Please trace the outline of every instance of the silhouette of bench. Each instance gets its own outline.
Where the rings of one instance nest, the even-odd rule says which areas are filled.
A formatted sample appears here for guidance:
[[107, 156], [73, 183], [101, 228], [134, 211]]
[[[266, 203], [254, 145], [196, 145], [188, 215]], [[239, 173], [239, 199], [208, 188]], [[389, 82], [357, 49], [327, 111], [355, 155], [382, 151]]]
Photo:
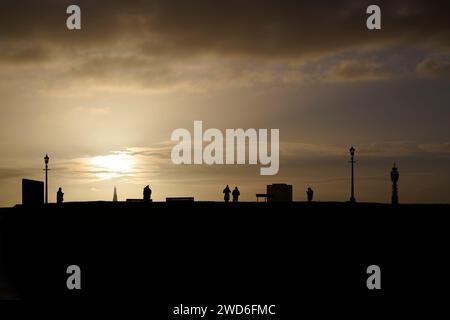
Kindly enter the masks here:
[[194, 197], [166, 197], [166, 202], [194, 202]]
[[260, 198], [264, 198], [266, 203], [268, 198], [272, 198], [275, 196], [272, 194], [256, 194], [257, 200], [258, 203]]
[[[133, 199], [127, 198], [126, 201], [126, 203], [142, 203], [144, 202], [143, 199]], [[149, 202], [152, 202], [152, 199], [149, 199]]]

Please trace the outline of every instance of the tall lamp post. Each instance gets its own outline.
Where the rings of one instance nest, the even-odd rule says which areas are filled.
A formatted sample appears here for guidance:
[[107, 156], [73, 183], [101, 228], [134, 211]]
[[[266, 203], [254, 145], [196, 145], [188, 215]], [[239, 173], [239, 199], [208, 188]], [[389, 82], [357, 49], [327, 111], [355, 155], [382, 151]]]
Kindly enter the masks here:
[[351, 194], [350, 201], [351, 203], [355, 203], [354, 190], [354, 167], [355, 159], [354, 161], [355, 148], [352, 146], [349, 150], [351, 156], [351, 160], [349, 161], [351, 164]]
[[392, 190], [392, 203], [393, 205], [397, 205], [398, 203], [398, 191], [397, 184], [399, 177], [399, 173], [395, 163], [394, 163], [393, 167], [391, 171]]
[[45, 170], [44, 168], [45, 174], [45, 204], [48, 204], [48, 172], [50, 169], [48, 168], [49, 158], [48, 154], [46, 154], [45, 158], [44, 156], [45, 166]]

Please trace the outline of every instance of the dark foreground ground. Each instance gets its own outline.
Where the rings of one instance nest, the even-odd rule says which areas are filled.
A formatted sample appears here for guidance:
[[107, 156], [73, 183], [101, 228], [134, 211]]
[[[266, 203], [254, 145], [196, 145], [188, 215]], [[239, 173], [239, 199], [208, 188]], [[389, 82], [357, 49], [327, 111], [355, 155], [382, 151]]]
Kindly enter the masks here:
[[[0, 286], [2, 298], [17, 298], [29, 301], [63, 299], [67, 303], [105, 300], [129, 301], [147, 304], [149, 313], [162, 315], [159, 319], [170, 318], [172, 307], [181, 304], [187, 305], [250, 304], [277, 304], [279, 319], [300, 315], [306, 310], [312, 311], [318, 316], [328, 313], [350, 312], [362, 307], [371, 312], [385, 308], [411, 311], [431, 301], [435, 309], [442, 304], [447, 305], [449, 294], [449, 205], [401, 205], [397, 207], [377, 204], [321, 203], [293, 203], [289, 204], [249, 203], [230, 204], [201, 202], [172, 204], [158, 203], [149, 204], [103, 203], [70, 203], [33, 209], [18, 207], [0, 211]], [[66, 267], [74, 264], [81, 267], [82, 290], [71, 290], [66, 288]], [[373, 263], [381, 268], [381, 290], [368, 290], [366, 286], [366, 268]], [[213, 315], [212, 311], [207, 319], [231, 317]]]

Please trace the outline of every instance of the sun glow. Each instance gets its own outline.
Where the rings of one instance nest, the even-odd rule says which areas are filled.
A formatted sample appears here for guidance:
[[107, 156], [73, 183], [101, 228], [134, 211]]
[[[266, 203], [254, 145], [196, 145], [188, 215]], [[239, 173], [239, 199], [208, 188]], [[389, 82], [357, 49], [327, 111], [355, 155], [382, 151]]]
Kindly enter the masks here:
[[101, 179], [106, 179], [111, 178], [118, 177], [125, 174], [130, 173], [133, 168], [134, 162], [133, 156], [124, 153], [115, 154], [102, 156], [96, 156], [91, 159], [91, 164], [96, 172], [96, 175]]

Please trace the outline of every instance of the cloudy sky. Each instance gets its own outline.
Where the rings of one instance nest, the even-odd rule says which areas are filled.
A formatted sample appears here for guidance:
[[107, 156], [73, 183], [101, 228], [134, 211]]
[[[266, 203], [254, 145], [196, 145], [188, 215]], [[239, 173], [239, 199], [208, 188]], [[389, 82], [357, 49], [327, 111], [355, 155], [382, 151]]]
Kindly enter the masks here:
[[[304, 200], [306, 187], [311, 186], [318, 200], [347, 200], [349, 196], [348, 147], [356, 147], [356, 198], [360, 201], [388, 202], [390, 198], [389, 173], [394, 161], [399, 165], [400, 202], [450, 202], [450, 1], [376, 1], [382, 11], [382, 30], [370, 31], [366, 28], [366, 8], [374, 1], [291, 1], [237, 0], [85, 1], [46, 0], [40, 1], [1, 0], [0, 12], [0, 207], [21, 203], [21, 178], [43, 179], [43, 156], [50, 155], [50, 201], [54, 201], [57, 188], [62, 185], [66, 201], [111, 200], [114, 186], [118, 189], [119, 200], [142, 197], [142, 187], [149, 184], [157, 201], [169, 196], [194, 196], [199, 200], [221, 200], [224, 184], [239, 185], [243, 200], [255, 200], [255, 193], [265, 192], [265, 184], [281, 182], [293, 184], [295, 200]], [[280, 170], [277, 176], [259, 176], [259, 166], [175, 166], [170, 159], [172, 130], [183, 127], [193, 131], [193, 120], [202, 120], [205, 128], [280, 128]], [[66, 28], [66, 7], [78, 3], [82, 13], [82, 30], [71, 31]]]

